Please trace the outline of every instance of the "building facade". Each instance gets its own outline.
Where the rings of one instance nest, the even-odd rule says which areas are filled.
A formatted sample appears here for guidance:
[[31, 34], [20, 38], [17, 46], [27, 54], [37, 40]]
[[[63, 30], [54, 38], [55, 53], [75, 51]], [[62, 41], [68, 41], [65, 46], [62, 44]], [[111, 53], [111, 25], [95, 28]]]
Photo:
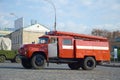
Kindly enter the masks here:
[[49, 29], [44, 26], [39, 24], [34, 24], [36, 25], [32, 25], [27, 27], [21, 28], [13, 32], [6, 36], [9, 37], [12, 41], [12, 50], [16, 50], [21, 46], [24, 44], [31, 44], [33, 42], [38, 43], [38, 37], [39, 37], [45, 34], [45, 33], [51, 31]]

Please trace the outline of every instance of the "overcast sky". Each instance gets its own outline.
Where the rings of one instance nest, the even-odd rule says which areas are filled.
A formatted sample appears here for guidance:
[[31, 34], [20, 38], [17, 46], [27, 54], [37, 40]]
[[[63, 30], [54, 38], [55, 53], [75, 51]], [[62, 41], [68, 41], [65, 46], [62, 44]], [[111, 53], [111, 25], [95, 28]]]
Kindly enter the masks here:
[[[105, 29], [113, 31], [114, 30], [120, 30], [120, 0], [48, 0], [53, 2], [56, 8], [57, 22], [57, 30], [73, 32], [88, 34], [90, 33], [93, 28]], [[24, 17], [24, 22], [25, 26], [30, 25], [30, 21], [33, 20], [37, 20], [37, 22], [48, 27], [51, 30], [53, 30], [54, 17], [54, 13], [55, 13], [52, 5], [45, 0], [0, 0], [0, 27], [14, 27], [14, 20], [18, 17]], [[14, 13], [17, 17], [10, 15], [10, 13]]]

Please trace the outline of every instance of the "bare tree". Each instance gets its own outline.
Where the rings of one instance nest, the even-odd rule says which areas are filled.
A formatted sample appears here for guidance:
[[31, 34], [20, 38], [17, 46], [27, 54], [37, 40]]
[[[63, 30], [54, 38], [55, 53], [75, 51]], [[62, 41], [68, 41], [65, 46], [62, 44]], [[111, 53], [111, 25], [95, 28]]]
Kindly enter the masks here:
[[114, 32], [111, 31], [98, 29], [93, 29], [91, 33], [92, 35], [105, 37], [109, 39], [111, 41], [115, 40], [116, 38], [120, 38], [120, 31], [112, 31]]

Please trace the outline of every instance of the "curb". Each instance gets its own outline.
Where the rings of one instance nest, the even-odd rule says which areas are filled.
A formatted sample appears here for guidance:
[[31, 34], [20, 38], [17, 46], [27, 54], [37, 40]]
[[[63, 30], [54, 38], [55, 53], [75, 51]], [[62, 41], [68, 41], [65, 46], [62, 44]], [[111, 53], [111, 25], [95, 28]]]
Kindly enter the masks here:
[[120, 68], [120, 64], [104, 64], [100, 66], [111, 67], [116, 67]]

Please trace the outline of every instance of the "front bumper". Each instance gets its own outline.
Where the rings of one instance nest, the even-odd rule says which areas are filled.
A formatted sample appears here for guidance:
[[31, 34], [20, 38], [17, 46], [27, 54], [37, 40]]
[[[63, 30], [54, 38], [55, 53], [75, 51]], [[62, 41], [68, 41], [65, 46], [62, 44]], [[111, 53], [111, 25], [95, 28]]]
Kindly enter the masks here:
[[20, 55], [22, 54], [19, 55], [20, 59], [29, 59], [24, 55]]

